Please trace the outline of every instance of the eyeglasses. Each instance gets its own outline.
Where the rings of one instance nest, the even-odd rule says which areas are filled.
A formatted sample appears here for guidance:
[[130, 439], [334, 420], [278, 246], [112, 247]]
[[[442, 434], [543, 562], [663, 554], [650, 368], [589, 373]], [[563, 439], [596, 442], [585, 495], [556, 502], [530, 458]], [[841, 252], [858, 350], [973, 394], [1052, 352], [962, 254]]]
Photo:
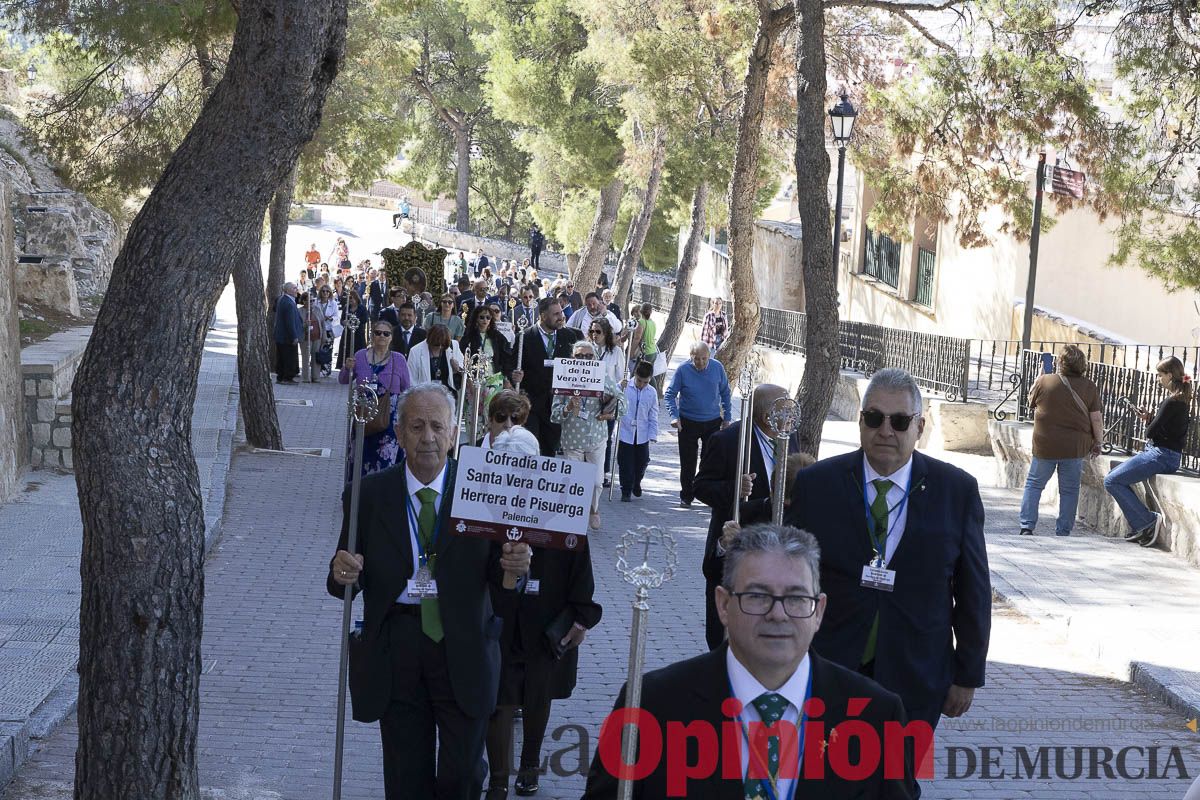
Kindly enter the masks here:
[[589, 330], [590, 335], [591, 334], [603, 334], [603, 330], [599, 328], [593, 328]]
[[503, 423], [510, 420], [514, 425], [520, 425], [523, 419], [521, 415], [516, 413], [506, 415], [504, 414], [492, 414], [491, 419], [497, 423]]
[[776, 596], [766, 593], [752, 592], [729, 592], [737, 599], [740, 610], [746, 614], [756, 616], [765, 616], [771, 612], [777, 602], [782, 604], [785, 613], [788, 617], [799, 619], [811, 617], [815, 612], [819, 597], [800, 595]]
[[592, 360], [594, 356], [589, 353], [575, 353], [572, 357], [576, 360]]
[[372, 335], [379, 337], [390, 338], [392, 335], [392, 331], [378, 330], [374, 330]]
[[880, 428], [885, 418], [889, 420], [893, 430], [899, 432], [907, 431], [914, 419], [921, 415], [918, 413], [909, 415], [898, 413], [887, 415], [880, 411], [872, 409], [861, 411], [861, 418], [868, 428], [875, 429]]

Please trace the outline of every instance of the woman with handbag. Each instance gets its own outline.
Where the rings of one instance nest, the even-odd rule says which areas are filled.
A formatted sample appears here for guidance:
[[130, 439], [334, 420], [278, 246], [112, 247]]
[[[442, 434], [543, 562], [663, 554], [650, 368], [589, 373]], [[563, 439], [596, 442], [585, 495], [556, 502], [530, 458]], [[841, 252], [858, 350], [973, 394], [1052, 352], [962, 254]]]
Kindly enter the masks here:
[[[554, 396], [551, 406], [551, 421], [562, 425], [561, 444], [565, 458], [597, 465], [595, 485], [590, 507], [589, 527], [593, 530], [600, 530], [599, 502], [602, 487], [603, 461], [608, 439], [607, 421], [624, 416], [627, 406], [625, 396], [619, 384], [610, 377], [605, 375], [603, 394], [599, 397], [578, 397], [563, 395]], [[574, 344], [572, 358], [582, 360], [594, 360], [596, 347], [582, 339]]]
[[[492, 589], [493, 610], [504, 622], [500, 638], [501, 666], [497, 707], [488, 725], [486, 744], [490, 778], [484, 800], [506, 800], [513, 763], [514, 714], [521, 707], [523, 741], [514, 789], [517, 796], [532, 796], [538, 792], [541, 750], [553, 700], [569, 698], [576, 684], [579, 650], [587, 631], [599, 623], [603, 609], [594, 599], [594, 581], [589, 551], [534, 548], [528, 579], [514, 593]], [[538, 457], [540, 448], [534, 435], [514, 422], [529, 415], [529, 400], [509, 389], [498, 394], [489, 407], [489, 437], [492, 449]]]
[[[376, 320], [370, 327], [372, 338], [371, 346], [346, 359], [338, 377], [339, 383], [348, 384], [353, 379], [358, 383], [367, 383], [374, 388], [379, 398], [379, 410], [375, 418], [366, 424], [361, 472], [364, 475], [384, 470], [397, 462], [400, 450], [394, 427], [397, 397], [410, 386], [410, 375], [406, 360], [401, 354], [390, 349], [392, 326], [385, 320]], [[348, 436], [347, 484], [352, 476], [350, 465], [354, 436]]]
[[321, 376], [330, 377], [333, 352], [333, 341], [342, 334], [339, 306], [329, 285], [322, 285], [317, 295], [317, 300], [313, 308], [313, 317], [318, 321], [320, 328], [320, 339], [313, 343], [313, 373], [319, 368]]
[[1058, 356], [1058, 372], [1040, 375], [1030, 392], [1029, 405], [1034, 412], [1033, 455], [1020, 510], [1020, 535], [1032, 535], [1037, 523], [1041, 495], [1048, 480], [1058, 471], [1059, 509], [1055, 535], [1070, 536], [1075, 522], [1084, 457], [1099, 455], [1103, 437], [1100, 393], [1095, 384], [1086, 377], [1087, 357], [1079, 347], [1067, 344]]
[[1118, 504], [1131, 529], [1124, 539], [1148, 547], [1156, 544], [1164, 518], [1160, 512], [1150, 511], [1131, 488], [1134, 483], [1144, 481], [1157, 474], [1172, 474], [1179, 468], [1190, 425], [1190, 408], [1193, 392], [1192, 378], [1185, 373], [1183, 364], [1177, 357], [1171, 356], [1161, 361], [1156, 368], [1157, 381], [1167, 393], [1153, 415], [1145, 408], [1136, 409], [1137, 414], [1147, 425], [1145, 434], [1146, 448], [1114, 469], [1104, 479], [1105, 488]]

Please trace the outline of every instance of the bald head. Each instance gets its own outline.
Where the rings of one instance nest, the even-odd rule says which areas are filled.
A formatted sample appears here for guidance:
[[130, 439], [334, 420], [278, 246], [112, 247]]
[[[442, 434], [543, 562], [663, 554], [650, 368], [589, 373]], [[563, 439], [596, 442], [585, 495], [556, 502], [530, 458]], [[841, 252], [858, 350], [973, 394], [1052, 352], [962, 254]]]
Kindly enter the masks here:
[[787, 396], [787, 392], [783, 387], [772, 384], [761, 384], [754, 390], [753, 399], [753, 407], [754, 423], [765, 435], [772, 436], [773, 432], [768, 422], [768, 417], [772, 405], [777, 399]]

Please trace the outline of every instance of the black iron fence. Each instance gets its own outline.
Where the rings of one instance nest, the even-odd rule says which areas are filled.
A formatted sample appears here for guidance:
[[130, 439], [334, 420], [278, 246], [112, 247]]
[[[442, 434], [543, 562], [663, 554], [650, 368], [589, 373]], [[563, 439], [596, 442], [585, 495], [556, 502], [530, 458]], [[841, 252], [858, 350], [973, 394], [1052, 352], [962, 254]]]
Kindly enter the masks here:
[[[1106, 447], [1129, 454], [1142, 450], [1146, 442], [1145, 435], [1146, 425], [1127, 404], [1154, 411], [1168, 394], [1158, 381], [1152, 364], [1149, 370], [1090, 361], [1087, 375], [1097, 386], [1101, 397]], [[1047, 369], [1054, 370], [1057, 364], [1052, 352], [1023, 351], [1017, 413], [1022, 420], [1032, 417], [1028, 405], [1028, 394], [1033, 384]], [[1191, 420], [1181, 463], [1181, 471], [1200, 474], [1200, 396], [1193, 395], [1191, 406]]]

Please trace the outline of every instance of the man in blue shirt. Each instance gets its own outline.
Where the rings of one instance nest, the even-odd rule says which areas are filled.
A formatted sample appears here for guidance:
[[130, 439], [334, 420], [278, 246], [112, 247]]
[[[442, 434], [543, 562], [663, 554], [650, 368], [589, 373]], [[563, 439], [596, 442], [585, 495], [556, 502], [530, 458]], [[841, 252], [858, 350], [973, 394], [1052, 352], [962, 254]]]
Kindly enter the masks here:
[[702, 342], [694, 345], [690, 352], [690, 361], [681, 365], [675, 372], [671, 383], [664, 395], [672, 427], [677, 430], [680, 456], [680, 502], [683, 507], [690, 507], [694, 497], [693, 485], [700, 447], [713, 433], [728, 426], [731, 421], [731, 391], [723, 366], [718, 362], [711, 360], [709, 348]]

